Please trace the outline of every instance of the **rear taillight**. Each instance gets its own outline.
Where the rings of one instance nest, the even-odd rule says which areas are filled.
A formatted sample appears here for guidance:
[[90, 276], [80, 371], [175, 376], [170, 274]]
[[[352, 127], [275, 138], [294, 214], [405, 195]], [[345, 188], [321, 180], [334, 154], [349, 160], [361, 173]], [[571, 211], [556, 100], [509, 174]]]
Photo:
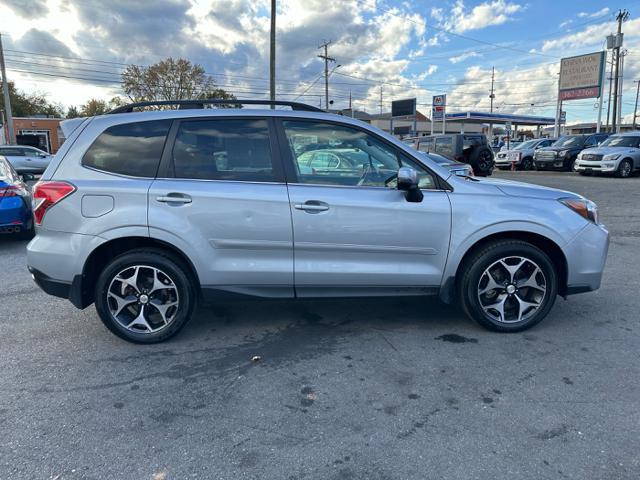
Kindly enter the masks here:
[[75, 186], [67, 182], [59, 181], [42, 181], [35, 184], [33, 191], [33, 211], [36, 224], [40, 225], [47, 210], [71, 194], [76, 190]]

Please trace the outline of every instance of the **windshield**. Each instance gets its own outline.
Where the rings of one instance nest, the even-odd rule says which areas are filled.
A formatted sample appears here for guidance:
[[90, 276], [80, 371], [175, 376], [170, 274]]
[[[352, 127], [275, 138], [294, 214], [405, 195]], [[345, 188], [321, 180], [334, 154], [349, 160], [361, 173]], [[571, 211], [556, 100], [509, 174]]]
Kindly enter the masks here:
[[630, 147], [637, 148], [640, 144], [640, 136], [636, 137], [630, 136], [611, 136], [604, 141], [600, 146], [603, 147]]
[[537, 140], [531, 140], [520, 144], [515, 147], [514, 150], [518, 150], [529, 149], [534, 148], [537, 142]]
[[553, 147], [570, 147], [579, 146], [584, 143], [586, 137], [580, 136], [567, 136], [561, 138], [553, 144]]

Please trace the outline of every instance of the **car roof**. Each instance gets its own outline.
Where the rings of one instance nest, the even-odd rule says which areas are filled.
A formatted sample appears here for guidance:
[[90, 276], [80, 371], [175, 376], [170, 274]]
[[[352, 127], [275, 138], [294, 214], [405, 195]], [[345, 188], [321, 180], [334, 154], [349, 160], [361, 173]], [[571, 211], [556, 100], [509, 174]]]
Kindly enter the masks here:
[[640, 130], [636, 130], [634, 131], [627, 132], [623, 132], [612, 134], [610, 135], [612, 136], [623, 136], [621, 137], [630, 136], [640, 136]]

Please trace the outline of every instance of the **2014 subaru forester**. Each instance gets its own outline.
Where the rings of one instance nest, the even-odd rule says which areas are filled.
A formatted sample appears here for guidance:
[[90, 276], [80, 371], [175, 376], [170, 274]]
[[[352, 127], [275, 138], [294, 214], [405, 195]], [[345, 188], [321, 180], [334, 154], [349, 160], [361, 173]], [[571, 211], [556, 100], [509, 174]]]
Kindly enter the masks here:
[[[28, 246], [28, 267], [38, 285], [49, 294], [69, 299], [79, 309], [94, 303], [100, 318], [112, 332], [130, 341], [146, 343], [162, 341], [176, 334], [189, 320], [199, 297], [218, 292], [281, 298], [418, 295], [438, 295], [446, 303], [458, 303], [469, 316], [491, 330], [505, 332], [522, 331], [544, 319], [557, 297], [599, 289], [608, 248], [608, 231], [599, 223], [596, 205], [577, 194], [519, 183], [457, 176], [391, 136], [367, 124], [291, 102], [276, 102], [277, 109], [241, 108], [202, 108], [219, 105], [220, 101], [177, 101], [178, 110], [134, 111], [149, 104], [131, 104], [106, 115], [80, 120], [33, 190], [36, 236]], [[333, 165], [331, 152], [337, 151], [355, 161]], [[261, 102], [233, 101], [249, 105]]]

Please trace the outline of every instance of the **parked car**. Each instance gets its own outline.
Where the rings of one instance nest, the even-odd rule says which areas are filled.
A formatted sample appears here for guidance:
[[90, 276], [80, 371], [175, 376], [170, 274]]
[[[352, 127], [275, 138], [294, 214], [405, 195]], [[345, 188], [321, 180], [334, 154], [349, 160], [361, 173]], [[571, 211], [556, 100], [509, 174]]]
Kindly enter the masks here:
[[[450, 170], [453, 173], [460, 176], [473, 176], [475, 175], [472, 167], [468, 164], [457, 162], [436, 153], [428, 153], [424, 151], [420, 151], [423, 155], [427, 155], [430, 159]], [[403, 142], [415, 148], [419, 146], [419, 137], [412, 137], [404, 139]]]
[[[23, 180], [8, 161], [4, 157], [0, 156], [0, 233], [7, 234], [14, 234], [24, 238], [30, 238], [33, 236], [34, 228], [32, 212], [32, 203], [30, 190]], [[28, 174], [24, 174], [27, 180], [34, 178]]]
[[471, 165], [459, 162], [456, 162], [438, 154], [421, 152], [422, 154], [426, 156], [433, 161], [442, 166], [446, 168], [451, 172], [456, 175], [466, 177], [464, 176], [472, 177], [475, 175], [473, 169]]
[[640, 168], [640, 131], [634, 131], [613, 135], [609, 137], [597, 147], [586, 149], [581, 152], [578, 156], [575, 165], [575, 170], [582, 175], [590, 175], [593, 173], [606, 173], [613, 174], [618, 177], [625, 178], [630, 176]]
[[536, 169], [541, 170], [558, 170], [573, 171], [574, 163], [579, 153], [584, 149], [596, 146], [610, 135], [606, 133], [598, 133], [596, 134], [570, 135], [562, 137], [549, 147], [542, 148], [536, 151], [534, 155], [534, 164]]
[[4, 156], [19, 174], [28, 173], [39, 174], [43, 173], [49, 164], [53, 156], [46, 152], [34, 147], [15, 145], [8, 145], [6, 146], [0, 146], [0, 155]]
[[554, 143], [556, 139], [539, 138], [520, 143], [510, 149], [499, 152], [496, 156], [495, 163], [496, 167], [503, 170], [510, 169], [513, 163], [518, 170], [530, 170], [534, 168], [533, 160], [535, 151], [541, 148], [548, 147]]
[[494, 155], [484, 134], [438, 134], [419, 137], [417, 137], [417, 144], [414, 146], [417, 150], [429, 153], [436, 153], [457, 162], [464, 163], [471, 165], [476, 175], [481, 176], [486, 176], [491, 175], [494, 167]]
[[[289, 106], [294, 110], [201, 108], [224, 101], [174, 101], [181, 109], [133, 112], [134, 106], [165, 105], [170, 102], [153, 102], [123, 106], [107, 115], [86, 119], [70, 136], [34, 189], [36, 235], [27, 248], [27, 263], [34, 280], [47, 293], [68, 299], [79, 309], [94, 303], [101, 319], [112, 332], [130, 341], [145, 343], [160, 342], [176, 334], [190, 318], [199, 297], [221, 292], [266, 297], [289, 298], [415, 295], [438, 295], [444, 302], [460, 304], [467, 315], [493, 331], [512, 332], [532, 327], [546, 316], [557, 297], [598, 289], [610, 240], [607, 230], [600, 224], [596, 204], [574, 193], [519, 183], [457, 176], [403, 142], [361, 121], [292, 102], [243, 101], [234, 99], [232, 103]], [[374, 168], [354, 168], [350, 175], [329, 171], [310, 173], [298, 170], [298, 157], [309, 150], [360, 149], [371, 157]]]

